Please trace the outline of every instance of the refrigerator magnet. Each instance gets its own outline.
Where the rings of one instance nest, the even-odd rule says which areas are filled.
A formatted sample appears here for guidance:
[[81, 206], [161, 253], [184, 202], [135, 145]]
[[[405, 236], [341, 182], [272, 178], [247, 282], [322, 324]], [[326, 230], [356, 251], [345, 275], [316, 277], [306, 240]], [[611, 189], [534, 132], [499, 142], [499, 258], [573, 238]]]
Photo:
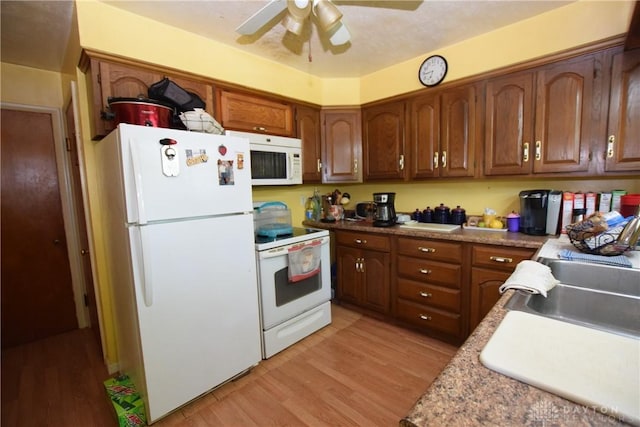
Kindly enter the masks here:
[[237, 169], [239, 170], [243, 170], [244, 168], [244, 154], [242, 153], [238, 153], [236, 157], [237, 157]]
[[233, 160], [224, 160], [218, 159], [218, 173], [219, 185], [234, 185], [234, 171]]
[[205, 149], [194, 150], [188, 149], [184, 151], [186, 151], [186, 162], [187, 166], [193, 166], [199, 164], [208, 162], [208, 156]]

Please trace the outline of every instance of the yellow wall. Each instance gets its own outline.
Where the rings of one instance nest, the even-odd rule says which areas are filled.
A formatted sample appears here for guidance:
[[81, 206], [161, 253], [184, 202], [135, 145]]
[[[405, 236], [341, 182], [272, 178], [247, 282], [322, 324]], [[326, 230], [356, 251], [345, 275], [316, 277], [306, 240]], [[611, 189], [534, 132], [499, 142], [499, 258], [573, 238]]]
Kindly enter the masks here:
[[449, 68], [445, 82], [459, 79], [540, 57], [595, 41], [626, 33], [635, 2], [631, 1], [594, 1], [582, 0], [514, 24], [507, 26], [468, 40], [440, 49], [436, 52], [427, 52], [421, 56], [365, 76], [361, 80], [361, 103], [365, 103], [422, 88], [417, 79], [417, 71], [422, 61], [431, 54], [437, 53], [447, 57]]
[[[92, 220], [96, 245], [101, 248], [100, 209], [95, 202], [94, 154], [89, 136], [89, 106], [85, 77], [72, 67], [77, 64], [78, 46], [190, 72], [208, 77], [326, 106], [341, 105], [355, 105], [419, 89], [416, 77], [418, 66], [430, 52], [408, 61], [371, 74], [360, 79], [322, 79], [205, 39], [199, 36], [134, 15], [95, 0], [76, 1], [78, 29], [73, 33], [62, 74], [1, 63], [1, 101], [61, 108], [68, 100], [68, 81], [77, 79], [80, 94], [81, 118]], [[595, 2], [583, 0], [526, 21], [441, 49], [437, 52], [446, 56], [450, 64], [449, 81], [624, 33], [628, 27], [633, 2]], [[444, 203], [452, 207], [458, 204], [474, 214], [488, 205], [504, 213], [517, 208], [517, 194], [522, 189], [545, 188], [597, 191], [624, 188], [631, 192], [640, 193], [638, 180], [601, 179], [597, 180], [517, 180], [432, 181], [406, 184], [390, 183], [337, 186], [340, 190], [350, 192], [354, 201], [369, 200], [374, 191], [397, 191], [397, 210], [410, 212], [415, 209]], [[296, 225], [303, 219], [303, 200], [312, 194], [314, 185], [291, 187], [254, 188], [254, 200], [284, 200], [292, 209]], [[100, 289], [105, 335], [105, 357], [110, 364], [117, 361], [110, 290], [103, 285]], [[98, 284], [108, 283], [104, 257], [98, 254]], [[336, 186], [318, 186], [322, 193], [331, 192]]]
[[2, 62], [0, 65], [0, 98], [2, 102], [57, 108], [61, 108], [63, 104], [63, 96], [61, 86], [61, 74], [59, 73], [11, 64]]

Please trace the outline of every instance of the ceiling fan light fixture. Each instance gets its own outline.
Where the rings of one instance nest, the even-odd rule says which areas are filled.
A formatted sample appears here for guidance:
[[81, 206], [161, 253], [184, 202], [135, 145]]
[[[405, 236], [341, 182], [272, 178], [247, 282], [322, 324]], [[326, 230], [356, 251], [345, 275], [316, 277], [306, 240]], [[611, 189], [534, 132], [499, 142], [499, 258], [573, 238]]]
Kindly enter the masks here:
[[293, 1], [289, 0], [287, 3], [287, 13], [282, 20], [282, 24], [288, 31], [297, 35], [301, 35], [304, 26], [304, 22], [311, 12], [311, 1], [297, 0]]
[[327, 31], [333, 27], [343, 16], [339, 9], [328, 0], [314, 0], [314, 13], [318, 20], [319, 25], [323, 31]]

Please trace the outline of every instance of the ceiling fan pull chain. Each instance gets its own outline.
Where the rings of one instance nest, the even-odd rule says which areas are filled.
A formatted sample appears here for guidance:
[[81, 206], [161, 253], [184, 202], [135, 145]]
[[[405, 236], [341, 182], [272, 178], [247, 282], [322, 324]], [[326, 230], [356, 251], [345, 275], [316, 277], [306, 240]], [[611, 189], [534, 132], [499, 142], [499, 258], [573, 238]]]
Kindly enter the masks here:
[[311, 44], [311, 38], [310, 36], [307, 42], [308, 44], [308, 62], [311, 63], [312, 61]]

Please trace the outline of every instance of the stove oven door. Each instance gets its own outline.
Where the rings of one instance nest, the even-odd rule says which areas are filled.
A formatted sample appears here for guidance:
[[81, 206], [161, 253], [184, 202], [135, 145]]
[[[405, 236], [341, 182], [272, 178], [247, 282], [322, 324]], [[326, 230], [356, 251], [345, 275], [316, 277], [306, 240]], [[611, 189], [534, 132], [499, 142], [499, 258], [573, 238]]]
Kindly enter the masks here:
[[[257, 252], [258, 269], [263, 327], [265, 331], [323, 303], [330, 300], [331, 296], [330, 281], [330, 260], [329, 237], [311, 238], [302, 242], [281, 246], [271, 249]], [[289, 249], [302, 243], [310, 243], [316, 241], [321, 241], [320, 258], [320, 273], [297, 282], [289, 282], [288, 270]]]

